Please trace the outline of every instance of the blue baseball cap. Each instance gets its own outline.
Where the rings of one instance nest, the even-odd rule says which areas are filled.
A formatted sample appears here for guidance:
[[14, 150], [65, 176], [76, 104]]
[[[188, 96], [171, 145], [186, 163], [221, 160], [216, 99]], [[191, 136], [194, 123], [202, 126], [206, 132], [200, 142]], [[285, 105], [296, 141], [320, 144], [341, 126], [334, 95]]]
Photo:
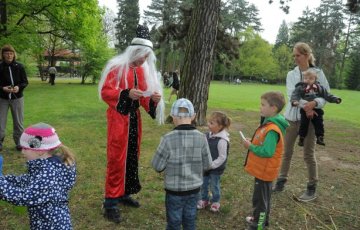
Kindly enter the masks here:
[[[180, 98], [173, 103], [171, 110], [171, 115], [177, 117], [191, 117], [195, 114], [193, 104], [189, 100], [184, 98]], [[188, 110], [186, 111], [188, 112], [180, 111], [180, 108], [184, 108]]]

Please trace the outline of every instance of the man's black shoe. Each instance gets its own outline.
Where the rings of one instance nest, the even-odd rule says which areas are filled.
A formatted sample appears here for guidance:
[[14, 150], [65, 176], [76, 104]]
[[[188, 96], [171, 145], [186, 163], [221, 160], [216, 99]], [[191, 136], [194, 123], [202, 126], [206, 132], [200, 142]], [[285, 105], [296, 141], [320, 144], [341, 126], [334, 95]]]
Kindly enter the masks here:
[[134, 199], [130, 196], [124, 196], [120, 198], [119, 201], [121, 203], [122, 203], [127, 206], [136, 207], [136, 208], [140, 207], [140, 203]]
[[115, 223], [119, 223], [121, 222], [121, 218], [119, 209], [117, 208], [110, 208], [108, 209], [104, 208], [104, 211], [103, 216], [110, 221]]
[[319, 136], [318, 138], [317, 136], [317, 141], [316, 142], [317, 144], [325, 146], [324, 139], [324, 137], [323, 136]]

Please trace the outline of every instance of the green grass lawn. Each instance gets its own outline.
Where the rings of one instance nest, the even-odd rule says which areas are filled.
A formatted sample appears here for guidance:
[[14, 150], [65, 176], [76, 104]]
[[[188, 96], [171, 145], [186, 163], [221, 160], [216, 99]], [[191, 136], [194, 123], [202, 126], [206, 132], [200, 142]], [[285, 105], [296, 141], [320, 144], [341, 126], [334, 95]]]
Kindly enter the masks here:
[[[286, 87], [282, 85], [252, 84], [248, 84], [236, 85], [232, 84], [215, 82], [216, 83], [211, 84], [210, 93], [208, 104], [210, 108], [220, 108], [234, 110], [259, 111], [261, 94], [267, 91], [282, 91], [286, 96]], [[331, 90], [331, 93], [343, 99], [341, 104], [327, 103], [324, 109], [325, 113], [324, 119], [349, 122], [360, 128], [360, 119], [358, 119], [358, 114], [360, 114], [360, 91], [339, 90]]]
[[[103, 220], [101, 207], [103, 198], [106, 163], [106, 121], [105, 112], [107, 107], [98, 97], [96, 85], [79, 85], [80, 79], [62, 79], [58, 78], [55, 87], [33, 78], [25, 92], [25, 126], [40, 122], [49, 123], [55, 127], [63, 143], [73, 149], [76, 154], [78, 171], [77, 183], [71, 192], [70, 206], [75, 229], [164, 229], [166, 224], [165, 215], [163, 181], [163, 175], [155, 172], [149, 164], [162, 135], [174, 127], [170, 124], [159, 126], [142, 111], [143, 121], [143, 140], [141, 148], [140, 169], [140, 178], [143, 187], [141, 192], [135, 196], [140, 202], [142, 206], [138, 209], [120, 206], [124, 221], [118, 226]], [[288, 189], [283, 193], [273, 197], [272, 219], [270, 229], [360, 229], [360, 195], [358, 178], [360, 173], [360, 122], [357, 118], [360, 111], [360, 91], [332, 90], [332, 93], [344, 99], [342, 105], [327, 104], [325, 109], [326, 147], [318, 148], [317, 152], [321, 182], [319, 186], [319, 197], [313, 204], [298, 204], [291, 199], [292, 195], [301, 193], [306, 183], [306, 169], [304, 165], [300, 148], [296, 147]], [[237, 130], [242, 129], [249, 137], [259, 123], [259, 99], [261, 94], [270, 90], [285, 91], [285, 86], [249, 84], [235, 85], [215, 82], [211, 84], [208, 113], [214, 110], [223, 110], [232, 118], [231, 135], [231, 145], [227, 169], [222, 179], [222, 191], [221, 212], [215, 215], [206, 210], [199, 211], [197, 223], [198, 229], [243, 229], [247, 226], [244, 222], [245, 216], [251, 213], [251, 200], [253, 179], [243, 171], [243, 164], [246, 151], [240, 144]], [[25, 162], [20, 153], [16, 152], [12, 140], [12, 121], [9, 113], [6, 138], [4, 144], [4, 174], [25, 172]], [[0, 202], [0, 229], [29, 229], [26, 209], [22, 207], [15, 208], [7, 203]], [[165, 99], [169, 94], [170, 89], [165, 89]], [[205, 132], [207, 127], [198, 127]], [[170, 109], [168, 104], [166, 110]]]

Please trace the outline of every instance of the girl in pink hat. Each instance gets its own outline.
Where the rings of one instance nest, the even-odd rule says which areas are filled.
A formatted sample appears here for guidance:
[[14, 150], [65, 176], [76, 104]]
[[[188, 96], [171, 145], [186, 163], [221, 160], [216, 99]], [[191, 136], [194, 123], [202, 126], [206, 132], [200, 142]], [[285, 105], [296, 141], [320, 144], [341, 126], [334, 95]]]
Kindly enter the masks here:
[[68, 193], [75, 183], [76, 171], [75, 162], [73, 154], [68, 148], [61, 143], [55, 129], [49, 125], [44, 123], [38, 123], [27, 128], [21, 136], [20, 141], [22, 148], [22, 152], [27, 160], [28, 173], [18, 176], [10, 175], [0, 176], [0, 199], [19, 206], [27, 206], [30, 219], [30, 228], [35, 230], [44, 229], [72, 229], [68, 204]]

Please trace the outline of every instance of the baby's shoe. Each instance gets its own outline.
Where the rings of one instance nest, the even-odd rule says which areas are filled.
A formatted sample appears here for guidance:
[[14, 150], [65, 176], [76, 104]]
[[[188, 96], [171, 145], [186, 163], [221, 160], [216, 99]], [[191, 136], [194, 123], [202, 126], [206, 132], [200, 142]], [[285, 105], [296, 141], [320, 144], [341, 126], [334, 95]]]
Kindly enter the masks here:
[[199, 200], [197, 203], [197, 209], [203, 209], [209, 205], [210, 204], [209, 201], [203, 200]]
[[215, 212], [219, 212], [220, 207], [220, 203], [219, 202], [215, 202], [211, 205], [210, 210], [210, 211]]

